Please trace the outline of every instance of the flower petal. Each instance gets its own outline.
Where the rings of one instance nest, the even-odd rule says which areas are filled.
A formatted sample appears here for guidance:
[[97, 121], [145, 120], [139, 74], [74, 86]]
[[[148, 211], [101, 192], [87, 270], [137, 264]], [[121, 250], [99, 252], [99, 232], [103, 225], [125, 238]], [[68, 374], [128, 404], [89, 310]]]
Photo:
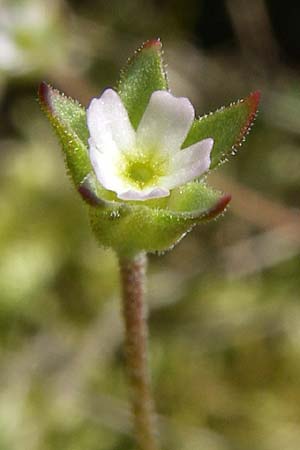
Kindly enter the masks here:
[[133, 147], [135, 142], [135, 132], [129, 120], [127, 112], [118, 94], [113, 89], [106, 89], [99, 98], [94, 98], [91, 102], [87, 110], [87, 122], [90, 134], [89, 145], [95, 145], [101, 153], [115, 153], [123, 149], [129, 149]]
[[208, 170], [210, 165], [210, 154], [213, 147], [213, 139], [207, 138], [185, 149], [178, 152], [174, 155], [172, 167], [170, 175], [161, 178], [159, 184], [161, 186], [171, 189], [186, 183], [198, 177]]
[[146, 200], [155, 198], [159, 198], [168, 196], [170, 193], [168, 189], [162, 188], [158, 188], [154, 187], [156, 188], [151, 188], [140, 191], [136, 190], [130, 189], [126, 191], [118, 193], [118, 198], [125, 200]]
[[136, 130], [143, 114], [149, 102], [151, 95], [154, 91], [167, 89], [168, 85], [167, 78], [162, 58], [162, 45], [159, 39], [154, 39], [144, 43], [135, 53], [121, 72], [121, 76], [117, 89], [129, 115], [131, 122]]
[[106, 153], [101, 153], [95, 145], [91, 144], [89, 149], [91, 162], [98, 180], [103, 186], [105, 188], [116, 192], [121, 191], [128, 189], [128, 186], [117, 173], [116, 168], [117, 170], [117, 157], [113, 157]]
[[144, 150], [149, 149], [153, 149], [153, 147], [162, 152], [166, 152], [178, 150], [181, 146], [186, 137], [189, 130], [193, 122], [195, 114], [193, 106], [187, 98], [181, 97], [176, 97], [166, 91], [155, 91], [151, 96], [149, 103], [143, 115], [137, 130], [137, 145]]

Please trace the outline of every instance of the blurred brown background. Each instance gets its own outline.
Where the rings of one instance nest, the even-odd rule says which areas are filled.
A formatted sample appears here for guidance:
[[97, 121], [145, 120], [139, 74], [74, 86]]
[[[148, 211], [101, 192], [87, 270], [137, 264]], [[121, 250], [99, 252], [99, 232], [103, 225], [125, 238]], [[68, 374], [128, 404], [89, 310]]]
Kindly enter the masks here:
[[259, 89], [263, 95], [260, 113], [252, 132], [237, 156], [210, 176], [209, 183], [233, 194], [232, 206], [222, 219], [194, 230], [170, 253], [150, 258], [148, 296], [150, 312], [152, 375], [165, 450], [299, 450], [300, 446], [300, 224], [299, 220], [300, 174], [300, 7], [299, 1], [227, 0], [148, 1], [144, 0], [81, 1], [2, 0], [0, 7], [0, 145], [1, 170], [0, 223], [0, 450], [133, 450], [127, 403], [127, 387], [124, 379], [117, 262], [113, 253], [97, 248], [90, 231], [86, 211], [67, 179], [59, 146], [36, 101], [37, 86], [43, 79], [85, 104], [107, 86], [113, 86], [126, 59], [144, 40], [159, 36], [163, 41], [171, 88], [175, 94], [189, 97], [201, 115]]

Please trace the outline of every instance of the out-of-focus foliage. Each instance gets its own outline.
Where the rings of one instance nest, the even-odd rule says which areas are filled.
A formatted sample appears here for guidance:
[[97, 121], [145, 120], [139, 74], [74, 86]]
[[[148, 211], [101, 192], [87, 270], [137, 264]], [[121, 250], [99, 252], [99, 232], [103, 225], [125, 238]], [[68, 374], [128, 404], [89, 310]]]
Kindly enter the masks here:
[[209, 179], [209, 183], [233, 194], [232, 206], [225, 217], [210, 225], [197, 228], [173, 251], [161, 257], [151, 256], [148, 292], [150, 315], [152, 375], [165, 449], [184, 450], [299, 450], [300, 388], [299, 220], [300, 168], [300, 81], [298, 53], [299, 29], [293, 26], [299, 6], [261, 0], [216, 2], [207, 0], [183, 2], [125, 1], [99, 2], [12, 0], [0, 3], [0, 109], [1, 192], [0, 201], [0, 446], [1, 450], [117, 450], [134, 449], [127, 406], [127, 387], [124, 379], [117, 262], [113, 253], [96, 248], [89, 226], [86, 209], [70, 186], [65, 174], [60, 150], [36, 102], [36, 86], [44, 79], [85, 104], [106, 86], [113, 84], [127, 55], [145, 39], [160, 36], [164, 42], [171, 88], [175, 94], [189, 96], [202, 115], [257, 88], [263, 92], [263, 105], [254, 130], [238, 156]]

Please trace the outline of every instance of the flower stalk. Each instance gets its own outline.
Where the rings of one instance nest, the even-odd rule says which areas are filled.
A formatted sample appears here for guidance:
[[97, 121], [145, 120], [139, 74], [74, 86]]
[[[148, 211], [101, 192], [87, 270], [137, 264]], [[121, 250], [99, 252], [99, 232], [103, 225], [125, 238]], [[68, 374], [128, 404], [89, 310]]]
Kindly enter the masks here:
[[144, 299], [145, 289], [145, 276], [147, 260], [145, 253], [141, 253], [131, 258], [119, 258], [122, 290], [123, 309], [123, 313], [125, 325], [125, 345], [126, 363], [130, 387], [131, 401], [134, 419], [135, 437], [140, 450], [158, 450], [157, 435], [154, 413], [154, 404], [151, 391], [150, 382], [150, 377], [148, 363], [148, 357], [147, 340], [148, 336], [147, 317], [147, 311]]

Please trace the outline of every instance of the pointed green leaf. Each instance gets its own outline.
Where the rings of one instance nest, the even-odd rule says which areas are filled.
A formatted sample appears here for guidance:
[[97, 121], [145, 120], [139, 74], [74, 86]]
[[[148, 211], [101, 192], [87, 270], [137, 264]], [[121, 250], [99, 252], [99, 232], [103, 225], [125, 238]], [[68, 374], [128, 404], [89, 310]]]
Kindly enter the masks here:
[[42, 108], [56, 132], [61, 142], [65, 156], [68, 169], [71, 176], [76, 186], [78, 186], [92, 169], [88, 153], [87, 145], [88, 139], [88, 131], [86, 123], [86, 113], [83, 107], [77, 102], [66, 96], [50, 86], [43, 82], [39, 88], [39, 100]]
[[128, 112], [132, 124], [136, 129], [152, 94], [155, 90], [166, 90], [168, 87], [166, 75], [163, 64], [162, 57], [162, 46], [160, 40], [150, 40], [143, 44], [143, 46], [137, 50], [133, 57], [129, 60], [127, 65], [123, 70], [117, 88], [119, 94]]
[[244, 140], [249, 131], [256, 116], [260, 96], [260, 92], [254, 92], [245, 99], [232, 104], [230, 106], [219, 109], [215, 113], [207, 115], [195, 120], [184, 143], [183, 148], [187, 147], [203, 139], [210, 137], [214, 139], [214, 144], [211, 156], [211, 169], [215, 167], [225, 160], [227, 155], [234, 151]]
[[170, 196], [167, 208], [169, 210], [176, 215], [194, 219], [198, 221], [206, 220], [215, 217], [223, 211], [231, 199], [230, 195], [222, 193], [206, 185], [202, 182], [194, 181], [173, 190]]

